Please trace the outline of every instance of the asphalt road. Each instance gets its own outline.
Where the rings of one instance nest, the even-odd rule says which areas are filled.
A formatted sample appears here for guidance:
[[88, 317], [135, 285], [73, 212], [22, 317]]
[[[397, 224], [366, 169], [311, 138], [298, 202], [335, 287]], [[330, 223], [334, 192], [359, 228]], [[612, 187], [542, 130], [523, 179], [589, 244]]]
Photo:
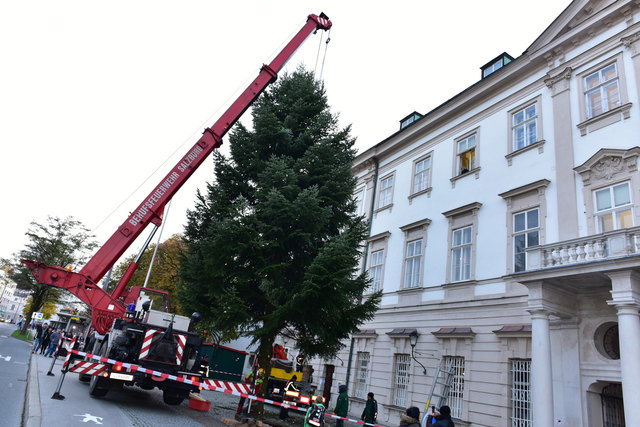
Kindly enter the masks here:
[[0, 390], [3, 390], [0, 394], [0, 426], [5, 427], [16, 427], [21, 425], [21, 421], [27, 385], [29, 359], [31, 346], [26, 342], [11, 337], [10, 335], [18, 328], [16, 324], [0, 323]]
[[[233, 419], [239, 397], [212, 391], [203, 391], [202, 396], [212, 402], [211, 408], [207, 413], [188, 408], [188, 400], [177, 406], [166, 405], [162, 399], [162, 393], [157, 389], [146, 391], [136, 387], [126, 387], [121, 390], [110, 390], [106, 397], [100, 398], [91, 397], [88, 392], [88, 384], [79, 382], [77, 374], [67, 373], [62, 383], [59, 394], [65, 397], [64, 400], [52, 399], [60, 384], [62, 359], [56, 360], [52, 370], [50, 365], [54, 359], [34, 354], [31, 363], [27, 409], [28, 421], [25, 427], [56, 426], [79, 426], [96, 425], [126, 427], [178, 426], [183, 427], [214, 426], [224, 426], [223, 418]], [[302, 426], [302, 415], [291, 412], [291, 418], [283, 425], [287, 426]], [[267, 417], [277, 423], [278, 408], [267, 406]], [[48, 371], [54, 375], [49, 377]]]

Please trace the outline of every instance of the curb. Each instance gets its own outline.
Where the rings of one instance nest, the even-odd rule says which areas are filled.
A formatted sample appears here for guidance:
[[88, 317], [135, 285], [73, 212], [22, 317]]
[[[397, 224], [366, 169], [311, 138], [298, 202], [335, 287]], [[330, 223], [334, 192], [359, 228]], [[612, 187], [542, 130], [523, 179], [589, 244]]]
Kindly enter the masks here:
[[28, 375], [28, 382], [26, 394], [25, 411], [23, 417], [23, 427], [40, 427], [42, 415], [41, 410], [39, 385], [38, 374], [37, 358], [32, 356], [31, 354]]

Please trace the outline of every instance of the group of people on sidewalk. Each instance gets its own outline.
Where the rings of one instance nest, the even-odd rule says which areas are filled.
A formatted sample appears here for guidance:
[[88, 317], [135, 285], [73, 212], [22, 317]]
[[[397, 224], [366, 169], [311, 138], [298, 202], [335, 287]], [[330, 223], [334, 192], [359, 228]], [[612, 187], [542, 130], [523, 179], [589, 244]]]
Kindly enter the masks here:
[[40, 352], [42, 354], [46, 357], [50, 357], [52, 358], [64, 333], [62, 329], [57, 329], [50, 326], [46, 323], [43, 326], [41, 323], [37, 323], [35, 327], [35, 333], [34, 344], [32, 349], [32, 353]]

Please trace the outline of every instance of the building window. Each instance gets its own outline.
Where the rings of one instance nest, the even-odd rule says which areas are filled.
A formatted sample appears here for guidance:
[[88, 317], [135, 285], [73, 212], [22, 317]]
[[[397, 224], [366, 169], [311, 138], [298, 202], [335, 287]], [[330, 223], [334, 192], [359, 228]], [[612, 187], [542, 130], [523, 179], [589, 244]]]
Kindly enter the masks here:
[[538, 141], [538, 118], [536, 104], [532, 104], [512, 114], [512, 125], [513, 151], [516, 151], [526, 147]]
[[394, 176], [390, 175], [380, 180], [380, 186], [378, 208], [383, 208], [392, 204], [393, 194]]
[[405, 408], [407, 406], [410, 367], [410, 354], [396, 354], [394, 358], [394, 377], [393, 390], [392, 405]]
[[413, 194], [418, 193], [427, 190], [430, 186], [431, 160], [430, 156], [414, 162], [414, 166], [413, 187]]
[[411, 241], [406, 243], [405, 267], [404, 287], [408, 288], [421, 286], [421, 270], [423, 250], [423, 243], [422, 239]]
[[452, 281], [462, 281], [470, 279], [471, 267], [472, 234], [472, 226], [469, 226], [453, 230], [451, 256], [452, 254]]
[[445, 356], [445, 365], [448, 371], [452, 372], [452, 379], [448, 402], [451, 409], [451, 415], [455, 418], [462, 418], [464, 391], [464, 386], [465, 362], [463, 357], [453, 356]]
[[530, 379], [531, 369], [531, 359], [513, 359], [511, 362], [511, 405], [512, 409], [511, 424], [512, 427], [532, 427], [531, 395], [530, 397], [531, 389]]
[[382, 289], [382, 283], [384, 260], [384, 250], [382, 249], [371, 253], [371, 256], [369, 272], [369, 276], [371, 280], [370, 286], [373, 293]]
[[355, 397], [357, 398], [366, 399], [368, 391], [368, 385], [370, 357], [370, 352], [357, 352], [356, 364], [355, 391]]
[[595, 214], [598, 231], [603, 232], [624, 228], [628, 228], [633, 226], [631, 202], [629, 182], [625, 182], [620, 184], [610, 186], [594, 191], [594, 202], [596, 209], [596, 214]]
[[457, 174], [460, 175], [464, 174], [476, 168], [476, 158], [477, 136], [478, 135], [474, 134], [457, 141]]
[[615, 62], [584, 77], [585, 98], [587, 113], [587, 118], [592, 118], [608, 111], [621, 105], [620, 100], [620, 94], [617, 67]]
[[354, 198], [355, 200], [355, 215], [359, 216], [363, 214], [364, 212], [364, 191], [359, 191], [355, 194]]
[[514, 264], [514, 271], [518, 272], [526, 270], [526, 249], [540, 244], [539, 208], [535, 208], [527, 211], [518, 213], [513, 215]]

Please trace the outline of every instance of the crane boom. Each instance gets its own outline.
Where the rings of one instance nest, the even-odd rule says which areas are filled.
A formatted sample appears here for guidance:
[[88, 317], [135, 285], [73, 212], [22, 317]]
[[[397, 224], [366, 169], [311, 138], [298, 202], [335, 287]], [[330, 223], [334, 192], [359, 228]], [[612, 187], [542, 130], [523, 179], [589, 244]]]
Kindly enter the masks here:
[[165, 206], [210, 154], [221, 145], [223, 137], [265, 89], [268, 85], [276, 80], [277, 74], [310, 34], [320, 30], [329, 30], [333, 24], [323, 12], [319, 15], [310, 14], [305, 24], [270, 63], [263, 65], [258, 75], [212, 126], [204, 130], [202, 137], [198, 140], [121, 225], [79, 272], [73, 272], [57, 266], [48, 266], [40, 262], [22, 260], [30, 269], [38, 282], [68, 290], [90, 306], [94, 312], [92, 323], [99, 332], [108, 329], [112, 320], [124, 314], [125, 306], [119, 298], [126, 294], [126, 285], [137, 267], [137, 262], [131, 264], [111, 295], [96, 285], [149, 224], [161, 225]]

